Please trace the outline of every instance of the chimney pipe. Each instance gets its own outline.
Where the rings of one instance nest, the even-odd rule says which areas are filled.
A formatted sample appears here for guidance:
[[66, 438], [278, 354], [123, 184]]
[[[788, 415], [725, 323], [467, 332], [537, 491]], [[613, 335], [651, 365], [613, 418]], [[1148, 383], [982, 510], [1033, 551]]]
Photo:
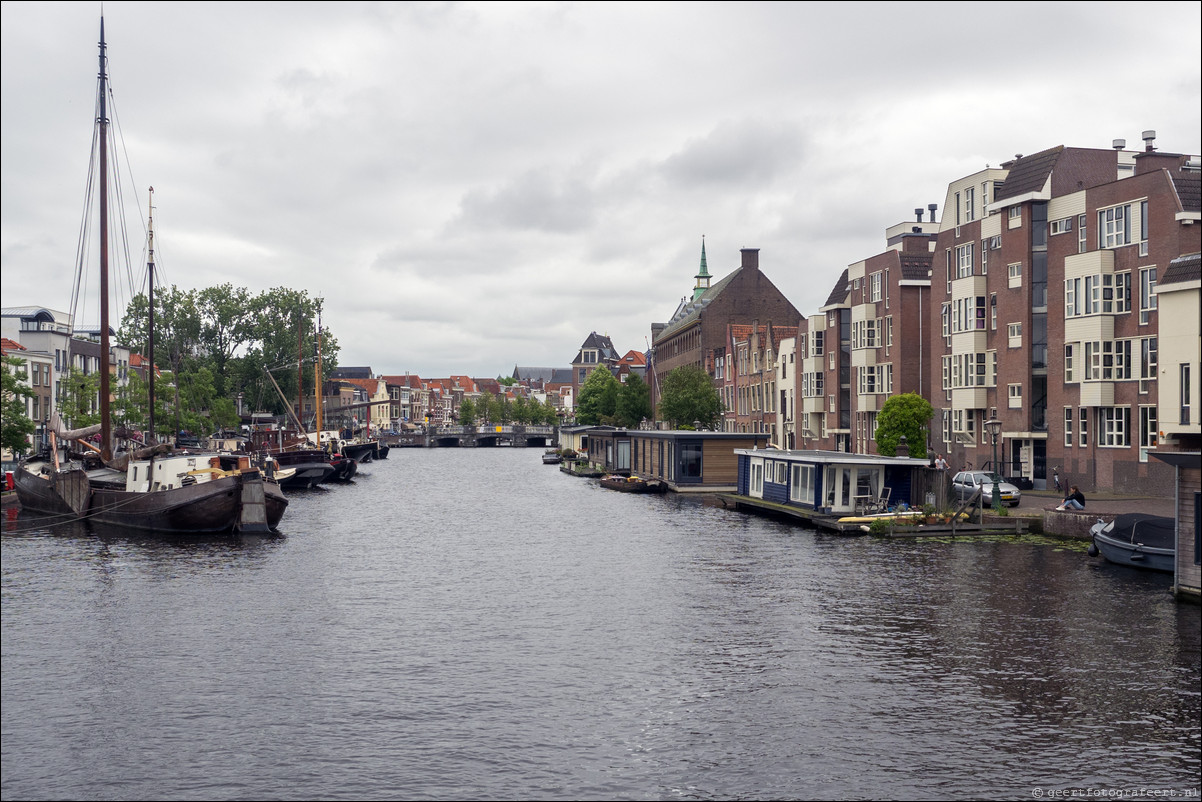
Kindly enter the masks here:
[[935, 224], [936, 220], [936, 216], [937, 204], [930, 203], [927, 207], [930, 213], [930, 222]]
[[1145, 148], [1146, 152], [1152, 152], [1156, 149], [1153, 144], [1155, 140], [1156, 136], [1155, 130], [1146, 130], [1142, 132], [1141, 138], [1145, 141]]
[[914, 210], [917, 217], [917, 222], [921, 223], [923, 218], [924, 210], [920, 207]]
[[1120, 151], [1126, 148], [1126, 139], [1114, 139], [1112, 143], [1112, 148]]

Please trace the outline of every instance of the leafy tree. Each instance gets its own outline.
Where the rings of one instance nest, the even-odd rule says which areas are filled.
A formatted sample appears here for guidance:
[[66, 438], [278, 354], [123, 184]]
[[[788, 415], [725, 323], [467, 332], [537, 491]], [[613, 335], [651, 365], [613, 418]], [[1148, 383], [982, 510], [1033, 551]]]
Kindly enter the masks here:
[[934, 413], [932, 405], [920, 395], [908, 393], [891, 396], [883, 405], [877, 417], [877, 429], [875, 437], [878, 454], [895, 457], [901, 436], [905, 435], [911, 457], [925, 458], [927, 425]]
[[62, 394], [58, 403], [58, 411], [65, 425], [70, 429], [84, 428], [100, 423], [99, 406], [99, 397], [100, 375], [96, 372], [85, 374], [77, 368], [71, 367], [63, 376], [61, 382]]
[[657, 412], [660, 419], [675, 427], [692, 427], [694, 422], [699, 422], [702, 428], [712, 428], [719, 422], [723, 407], [717, 390], [708, 374], [701, 368], [694, 365], [686, 365], [674, 369], [665, 377]]
[[626, 382], [622, 383], [616, 399], [615, 415], [620, 425], [629, 428], [637, 428], [644, 418], [651, 418], [652, 412], [649, 396], [649, 390], [646, 384], [637, 374], [632, 373], [627, 376]]
[[22, 360], [4, 355], [2, 376], [0, 418], [0, 445], [18, 455], [23, 455], [30, 447], [27, 437], [35, 432], [36, 426], [27, 414], [27, 400], [35, 395], [34, 390], [22, 383], [28, 378]]
[[474, 426], [477, 418], [477, 409], [476, 405], [471, 398], [466, 397], [460, 402], [458, 418], [461, 426]]
[[587, 425], [597, 425], [602, 423], [604, 418], [612, 418], [615, 412], [620, 384], [607, 367], [602, 366], [593, 370], [580, 388], [580, 396], [577, 407], [577, 418], [580, 423]]

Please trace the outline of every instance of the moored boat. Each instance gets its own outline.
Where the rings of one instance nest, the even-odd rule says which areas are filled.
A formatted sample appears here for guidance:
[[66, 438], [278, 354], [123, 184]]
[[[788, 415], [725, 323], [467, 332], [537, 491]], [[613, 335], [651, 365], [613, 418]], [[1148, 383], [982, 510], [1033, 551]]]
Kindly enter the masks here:
[[[134, 529], [182, 535], [219, 532], [274, 532], [288, 504], [278, 485], [247, 463], [228, 471], [221, 467], [219, 453], [172, 453], [172, 446], [156, 444], [123, 452], [117, 451], [110, 406], [112, 398], [110, 370], [100, 370], [99, 375], [99, 425], [66, 432], [56, 413], [51, 420], [51, 456], [22, 461], [15, 474], [17, 493], [23, 509], [56, 514], [65, 520], [84, 519]], [[99, 191], [100, 265], [100, 354], [111, 355], [108, 293], [109, 259], [108, 167], [107, 56], [102, 17], [100, 35], [99, 82], [95, 145], [100, 155], [97, 181], [88, 183]], [[57, 447], [73, 440], [91, 452], [85, 459], [61, 463]], [[153, 216], [148, 230], [149, 310], [154, 310]], [[154, 398], [154, 331], [152, 314], [148, 329], [149, 397]], [[92, 428], [98, 429], [99, 445], [87, 440]], [[152, 403], [147, 431], [155, 431]]]
[[1100, 519], [1090, 530], [1093, 541], [1088, 551], [1091, 557], [1101, 555], [1107, 562], [1148, 570], [1170, 573], [1175, 571], [1176, 539], [1176, 521], [1172, 518], [1139, 513], [1120, 514], [1108, 524]]
[[646, 480], [636, 476], [607, 475], [600, 479], [601, 485], [609, 489], [629, 493], [662, 493], [666, 491], [664, 483], [657, 480]]

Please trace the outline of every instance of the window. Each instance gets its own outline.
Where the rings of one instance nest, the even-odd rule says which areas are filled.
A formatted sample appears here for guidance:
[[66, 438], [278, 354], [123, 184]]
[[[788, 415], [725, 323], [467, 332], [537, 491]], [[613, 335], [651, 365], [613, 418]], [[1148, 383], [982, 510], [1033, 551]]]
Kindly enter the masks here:
[[964, 198], [965, 222], [972, 222], [975, 218], [975, 207], [974, 188], [965, 188]]
[[991, 294], [990, 299], [990, 331], [997, 331], [997, 294]]
[[692, 480], [699, 480], [702, 476], [702, 445], [698, 443], [681, 443], [679, 447], [679, 470], [676, 478], [681, 481]]
[[1022, 263], [1012, 263], [1008, 265], [1008, 287], [1013, 288], [1020, 287], [1022, 282]]
[[1181, 399], [1180, 410], [1180, 425], [1191, 425], [1191, 366], [1188, 362], [1179, 364], [1180, 376], [1180, 395]]
[[824, 331], [818, 330], [811, 333], [811, 356], [814, 357], [822, 356], [824, 349]]
[[1099, 446], [1112, 447], [1122, 447], [1129, 446], [1129, 417], [1130, 409], [1126, 407], [1104, 407], [1099, 409]]
[[1073, 228], [1073, 217], [1050, 221], [1050, 234], [1055, 235], [1072, 232]]
[[814, 500], [813, 493], [813, 474], [814, 468], [810, 465], [791, 465], [790, 500], [812, 504]]
[[1079, 446], [1084, 447], [1089, 445], [1088, 430], [1088, 411], [1086, 407], [1079, 408]]
[[1086, 252], [1088, 245], [1086, 224], [1087, 216], [1083, 214], [1078, 216], [1078, 253], [1082, 253]]
[[1008, 385], [1009, 408], [1016, 409], [1022, 409], [1023, 392], [1021, 383], [1017, 383]]
[[1008, 325], [1008, 346], [1012, 348], [1018, 348], [1022, 346], [1022, 323], [1013, 323]]
[[1013, 228], [1021, 225], [1022, 214], [1022, 210], [1020, 206], [1011, 206], [1008, 210], [1008, 216], [1010, 227]]
[[1148, 200], [1143, 200], [1140, 204], [1140, 221], [1139, 256], [1147, 256], [1149, 251], [1148, 236]]
[[1099, 248], [1115, 248], [1131, 243], [1130, 226], [1130, 205], [1124, 205], [1098, 211], [1099, 231]]
[[1076, 383], [1074, 371], [1074, 362], [1077, 343], [1066, 343], [1065, 347], [1064, 368], [1064, 379], [1065, 383]]
[[1072, 447], [1073, 443], [1072, 433], [1074, 417], [1072, 407], [1064, 407], [1064, 445], [1067, 447]]
[[965, 278], [973, 275], [974, 247], [975, 243], [967, 243], [956, 247], [956, 258], [957, 262], [956, 273], [956, 278]]
[[1139, 407], [1140, 415], [1140, 446], [1146, 448], [1155, 448], [1158, 442], [1157, 408], [1154, 406], [1147, 405]]
[[1140, 270], [1140, 325], [1147, 325], [1150, 321], [1152, 311], [1157, 308], [1156, 287], [1156, 269], [1153, 267]]
[[870, 279], [871, 283], [870, 298], [870, 302], [878, 302], [882, 300], [883, 294], [882, 285], [883, 274], [878, 272], [871, 275]]
[[1149, 337], [1141, 339], [1141, 359], [1140, 378], [1147, 379], [1152, 379], [1156, 378], [1158, 354], [1158, 337]]

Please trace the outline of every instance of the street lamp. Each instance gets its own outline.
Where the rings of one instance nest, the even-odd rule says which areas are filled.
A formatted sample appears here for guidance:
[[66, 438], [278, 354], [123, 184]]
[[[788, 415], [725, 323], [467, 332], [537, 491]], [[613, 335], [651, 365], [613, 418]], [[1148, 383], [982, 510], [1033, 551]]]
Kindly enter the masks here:
[[1002, 426], [1002, 422], [996, 418], [983, 422], [983, 426], [990, 435], [992, 439], [992, 466], [994, 474], [997, 478], [993, 483], [992, 494], [992, 503], [995, 510], [1001, 512], [1001, 494], [1000, 483], [1001, 477], [998, 471], [997, 454], [997, 445], [998, 435]]

